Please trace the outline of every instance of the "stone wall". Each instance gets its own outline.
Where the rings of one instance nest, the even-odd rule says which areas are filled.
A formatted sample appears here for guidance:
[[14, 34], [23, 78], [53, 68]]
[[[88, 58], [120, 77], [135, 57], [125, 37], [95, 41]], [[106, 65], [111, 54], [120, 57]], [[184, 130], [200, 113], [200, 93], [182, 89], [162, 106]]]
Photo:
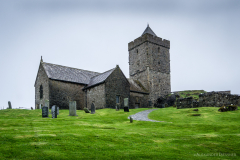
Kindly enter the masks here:
[[94, 102], [96, 109], [100, 109], [105, 108], [106, 104], [105, 93], [105, 84], [100, 84], [100, 85], [87, 89], [87, 108], [90, 109], [91, 109], [91, 105], [93, 101]]
[[55, 105], [59, 106], [60, 109], [69, 109], [69, 101], [76, 101], [78, 111], [79, 109], [83, 109], [85, 106], [85, 94], [83, 90], [82, 92], [82, 88], [85, 86], [82, 84], [80, 84], [67, 82], [52, 80], [50, 78], [49, 83], [49, 88], [50, 92], [49, 99], [50, 106], [51, 108], [54, 104]]
[[147, 34], [134, 40], [134, 42], [130, 42], [128, 47], [129, 53], [129, 70], [130, 78], [138, 81], [142, 83], [142, 84], [150, 94], [149, 96], [149, 100], [154, 101], [160, 96], [166, 95], [171, 92], [170, 71], [170, 55], [169, 50], [170, 46], [170, 42], [166, 40], [162, 40], [161, 38]]
[[232, 104], [235, 105], [239, 105], [240, 96], [236, 95], [229, 94], [228, 92], [206, 92], [208, 93], [200, 94], [199, 97], [199, 106], [204, 107], [211, 107], [215, 106], [216, 107], [220, 107], [224, 105], [227, 106]]
[[134, 109], [135, 107], [136, 109], [138, 105], [139, 108], [148, 108], [148, 103], [149, 95], [140, 93], [130, 92], [129, 108]]
[[116, 96], [120, 96], [120, 107], [123, 108], [124, 106], [124, 98], [129, 98], [130, 96], [130, 85], [128, 81], [118, 66], [116, 68], [111, 74], [105, 81], [105, 85], [106, 103], [106, 108], [115, 108], [116, 104]]
[[[49, 100], [49, 81], [46, 73], [45, 72], [45, 71], [43, 67], [41, 62], [39, 68], [37, 75], [35, 83], [35, 109], [39, 109], [40, 107], [40, 103], [42, 107], [45, 105], [45, 101], [48, 100]], [[43, 98], [40, 98], [40, 88], [41, 84], [43, 88]]]
[[177, 109], [188, 108], [193, 108], [193, 104], [194, 100], [193, 97], [188, 97], [186, 98], [178, 98], [176, 102]]

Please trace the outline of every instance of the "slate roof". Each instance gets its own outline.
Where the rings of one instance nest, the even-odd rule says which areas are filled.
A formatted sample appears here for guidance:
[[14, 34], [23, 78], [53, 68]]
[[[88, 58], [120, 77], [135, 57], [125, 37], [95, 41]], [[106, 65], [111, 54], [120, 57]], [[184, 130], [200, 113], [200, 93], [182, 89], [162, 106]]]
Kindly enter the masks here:
[[149, 93], [143, 86], [140, 82], [132, 79], [128, 79], [128, 80], [130, 84], [130, 91], [133, 91], [145, 93]]
[[42, 62], [40, 63], [42, 63], [48, 77], [48, 78], [58, 80], [72, 82], [84, 84], [89, 84], [90, 81], [92, 77], [99, 75], [101, 74], [97, 72], [88, 71], [80, 69], [73, 68], [59, 65]]
[[92, 77], [87, 87], [87, 88], [103, 82], [107, 79], [110, 74], [116, 69], [114, 68], [110, 70], [96, 76]]
[[152, 30], [149, 26], [149, 24], [143, 33], [142, 36], [147, 33], [153, 35], [153, 36], [157, 36]]

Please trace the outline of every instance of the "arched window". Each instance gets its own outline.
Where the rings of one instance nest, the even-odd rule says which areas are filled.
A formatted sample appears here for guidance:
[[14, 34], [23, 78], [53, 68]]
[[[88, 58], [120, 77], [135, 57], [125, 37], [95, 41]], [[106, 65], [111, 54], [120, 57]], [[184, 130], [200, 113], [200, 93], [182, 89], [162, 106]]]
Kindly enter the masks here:
[[40, 89], [39, 93], [40, 91], [40, 99], [44, 98], [43, 97], [43, 86], [41, 84]]
[[136, 49], [136, 53], [138, 53], [138, 49]]

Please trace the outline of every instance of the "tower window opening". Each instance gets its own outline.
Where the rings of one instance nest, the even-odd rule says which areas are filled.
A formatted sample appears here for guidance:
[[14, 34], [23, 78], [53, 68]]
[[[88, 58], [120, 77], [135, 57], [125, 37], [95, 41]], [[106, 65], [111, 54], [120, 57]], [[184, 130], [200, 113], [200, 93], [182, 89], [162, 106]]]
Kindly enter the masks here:
[[158, 53], [160, 53], [160, 47], [158, 47]]
[[136, 49], [136, 53], [138, 53], [138, 49]]

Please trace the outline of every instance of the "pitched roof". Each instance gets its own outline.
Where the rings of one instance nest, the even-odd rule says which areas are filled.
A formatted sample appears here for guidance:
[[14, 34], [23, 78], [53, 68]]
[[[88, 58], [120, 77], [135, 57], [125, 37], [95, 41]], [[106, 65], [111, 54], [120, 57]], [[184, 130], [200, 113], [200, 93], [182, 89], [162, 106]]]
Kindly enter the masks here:
[[149, 25], [148, 23], [147, 27], [143, 33], [142, 36], [145, 34], [148, 34], [146, 33], [153, 35], [153, 36], [157, 36], [152, 30], [149, 26]]
[[142, 83], [136, 80], [130, 79], [128, 79], [128, 80], [130, 84], [130, 91], [142, 92], [143, 93], [148, 93], [148, 90], [142, 86], [144, 85], [140, 84]]
[[90, 87], [103, 82], [108, 78], [108, 76], [116, 69], [114, 68], [110, 70], [96, 76], [92, 77], [87, 87]]
[[58, 80], [72, 82], [84, 84], [88, 84], [89, 83], [91, 78], [95, 76], [100, 74], [100, 73], [89, 71], [73, 68], [59, 65], [42, 62], [40, 63], [42, 63], [48, 77], [48, 78]]

